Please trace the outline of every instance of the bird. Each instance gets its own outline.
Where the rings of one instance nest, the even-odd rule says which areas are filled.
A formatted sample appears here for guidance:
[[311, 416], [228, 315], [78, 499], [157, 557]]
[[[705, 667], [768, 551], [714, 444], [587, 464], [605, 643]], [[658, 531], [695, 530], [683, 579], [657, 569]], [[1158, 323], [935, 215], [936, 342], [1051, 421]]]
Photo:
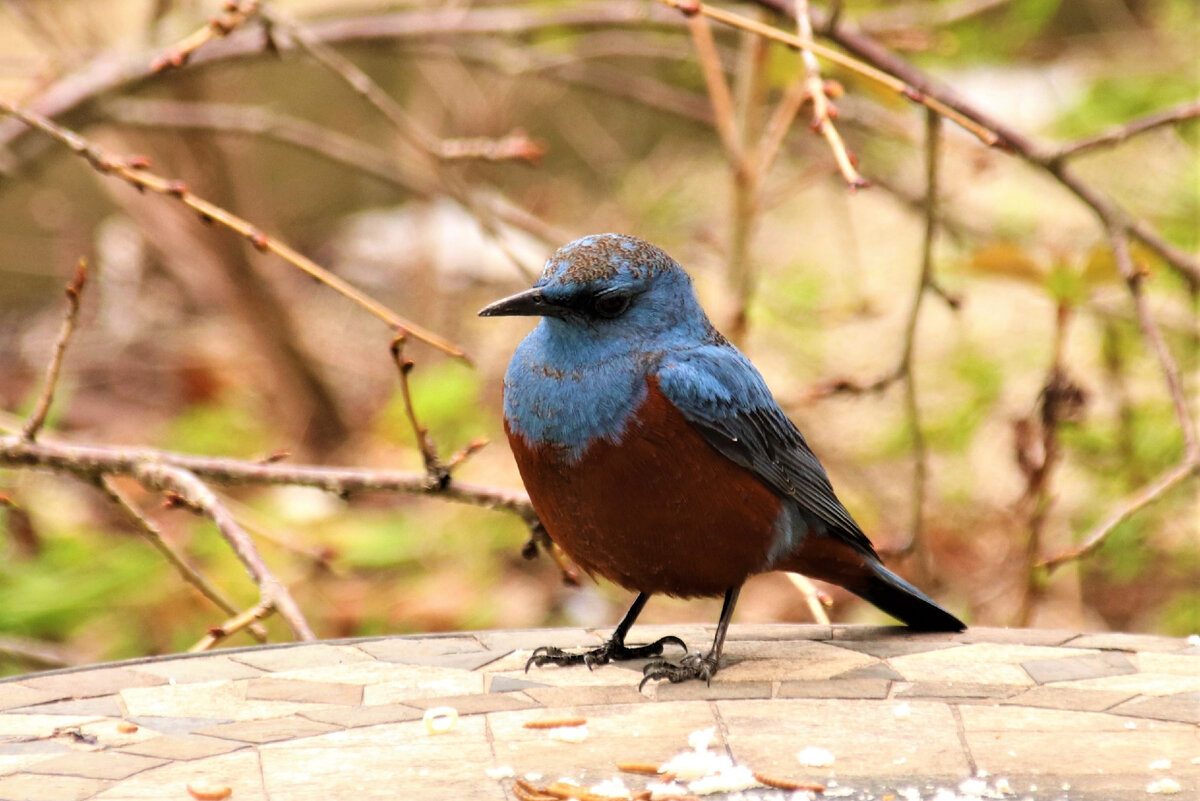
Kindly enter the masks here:
[[[607, 579], [637, 595], [608, 641], [581, 654], [546, 645], [533, 651], [526, 666], [597, 664], [646, 658], [642, 681], [712, 680], [720, 665], [725, 638], [741, 587], [750, 576], [771, 571], [792, 571], [841, 586], [919, 631], [962, 631], [964, 623], [884, 565], [873, 545], [837, 497], [828, 476], [799, 430], [780, 408], [759, 371], [741, 351], [716, 330], [699, 303], [689, 274], [664, 251], [643, 239], [606, 232], [575, 239], [552, 253], [533, 287], [483, 307], [480, 317], [533, 316], [541, 319], [517, 347], [504, 375], [503, 426], [535, 513], [554, 543], [588, 574]], [[659, 594], [681, 598], [724, 597], [712, 647], [705, 653], [689, 652], [681, 638], [670, 636], [636, 647], [624, 641], [649, 598]], [[661, 656], [668, 645], [683, 648], [684, 656], [674, 663]]]

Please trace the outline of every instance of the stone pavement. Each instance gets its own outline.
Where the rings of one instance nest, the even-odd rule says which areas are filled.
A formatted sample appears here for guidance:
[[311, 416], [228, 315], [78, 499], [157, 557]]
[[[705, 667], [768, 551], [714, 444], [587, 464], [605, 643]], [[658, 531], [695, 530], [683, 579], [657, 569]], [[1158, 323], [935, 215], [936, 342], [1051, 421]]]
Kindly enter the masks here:
[[[712, 752], [767, 776], [825, 785], [824, 797], [905, 801], [979, 798], [1135, 800], [1161, 794], [1200, 800], [1200, 645], [1191, 640], [1139, 635], [977, 628], [958, 635], [908, 633], [901, 629], [802, 625], [735, 625], [726, 648], [729, 661], [708, 688], [698, 682], [637, 688], [641, 664], [522, 670], [530, 648], [544, 644], [595, 646], [610, 632], [567, 629], [380, 638], [236, 649], [35, 674], [0, 681], [0, 799], [216, 799], [229, 788], [231, 801], [518, 799], [517, 778], [541, 788], [562, 778], [587, 788], [618, 777], [633, 795], [656, 778], [618, 771], [617, 763], [661, 764], [688, 748], [689, 734], [714, 727]], [[677, 633], [695, 649], [708, 646], [711, 627], [635, 627], [631, 643]], [[432, 734], [423, 717], [428, 709], [449, 706], [458, 711], [456, 723], [447, 733]], [[766, 789], [745, 790], [746, 799], [807, 799], [808, 793]], [[549, 729], [523, 725], [584, 717], [586, 726]]]

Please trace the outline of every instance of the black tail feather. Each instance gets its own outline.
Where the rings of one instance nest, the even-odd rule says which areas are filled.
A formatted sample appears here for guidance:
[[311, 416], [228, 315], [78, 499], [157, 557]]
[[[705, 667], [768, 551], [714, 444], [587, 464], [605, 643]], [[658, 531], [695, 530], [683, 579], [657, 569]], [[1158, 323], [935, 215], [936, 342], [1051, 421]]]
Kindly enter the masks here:
[[890, 615], [900, 620], [913, 629], [921, 631], [963, 631], [966, 625], [915, 587], [874, 560], [867, 560], [874, 572], [873, 580], [863, 589], [852, 588], [855, 593]]

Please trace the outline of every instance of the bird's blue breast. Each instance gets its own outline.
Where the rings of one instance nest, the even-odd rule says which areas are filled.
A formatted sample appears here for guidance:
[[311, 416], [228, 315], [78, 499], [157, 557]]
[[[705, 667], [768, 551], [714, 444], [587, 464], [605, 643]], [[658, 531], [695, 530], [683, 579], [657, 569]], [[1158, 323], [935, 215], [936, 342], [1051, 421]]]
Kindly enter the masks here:
[[642, 354], [635, 358], [628, 353], [605, 353], [592, 344], [554, 335], [550, 328], [558, 322], [544, 319], [519, 345], [506, 371], [504, 386], [504, 414], [510, 429], [521, 436], [532, 446], [549, 446], [565, 449], [568, 461], [575, 461], [597, 439], [618, 442], [632, 414], [645, 399], [647, 368], [655, 362], [653, 354]]

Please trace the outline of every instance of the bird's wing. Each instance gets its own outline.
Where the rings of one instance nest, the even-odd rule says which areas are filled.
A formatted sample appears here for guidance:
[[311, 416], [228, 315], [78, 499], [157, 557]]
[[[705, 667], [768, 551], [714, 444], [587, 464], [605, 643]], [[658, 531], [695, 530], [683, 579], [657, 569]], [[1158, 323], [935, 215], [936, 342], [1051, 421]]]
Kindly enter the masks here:
[[714, 449], [729, 459], [750, 470], [777, 493], [795, 502], [805, 517], [824, 526], [830, 534], [865, 552], [875, 556], [872, 544], [835, 495], [825, 471], [799, 431], [779, 407], [758, 371], [740, 351], [726, 343], [701, 346], [664, 357], [655, 371], [661, 391]]

